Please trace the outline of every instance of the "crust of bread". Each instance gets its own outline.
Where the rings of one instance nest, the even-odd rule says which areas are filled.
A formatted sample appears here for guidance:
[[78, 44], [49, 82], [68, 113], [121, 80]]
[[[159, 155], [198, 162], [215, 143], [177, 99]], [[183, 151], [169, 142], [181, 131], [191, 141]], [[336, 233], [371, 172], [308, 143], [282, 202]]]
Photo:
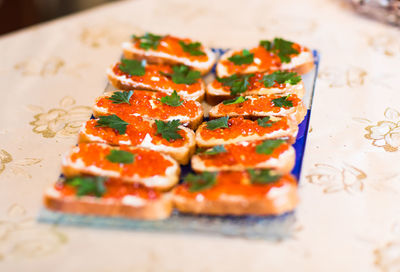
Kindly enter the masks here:
[[151, 49], [147, 50], [142, 49], [134, 47], [132, 43], [128, 42], [124, 42], [122, 45], [123, 50], [124, 58], [129, 59], [143, 60], [144, 59], [150, 63], [175, 65], [176, 64], [183, 64], [195, 70], [200, 71], [202, 75], [207, 74], [212, 68], [215, 63], [216, 59], [215, 55], [210, 48], [204, 47], [204, 51], [208, 57], [208, 61], [206, 62], [191, 61], [190, 59], [182, 57], [178, 57], [173, 55], [162, 52], [155, 51]]
[[133, 219], [148, 220], [161, 220], [169, 217], [173, 208], [171, 196], [169, 193], [161, 195], [159, 199], [153, 200], [140, 199], [140, 205], [130, 205], [119, 200], [113, 199], [105, 199], [88, 196], [79, 197], [75, 196], [63, 196], [56, 190], [52, 186], [45, 191], [44, 198], [44, 203], [47, 208], [51, 210], [60, 212], [84, 215], [89, 215], [113, 217], [121, 217]]
[[202, 158], [198, 155], [194, 155], [191, 160], [191, 164], [192, 168], [195, 172], [203, 172], [207, 171], [207, 172], [230, 171], [242, 171], [248, 168], [263, 169], [270, 169], [274, 170], [279, 173], [283, 174], [290, 173], [294, 166], [295, 162], [295, 150], [291, 145], [288, 150], [280, 154], [279, 158], [272, 158], [254, 165], [251, 167], [245, 166], [241, 164], [226, 165], [218, 166], [207, 166]]
[[286, 116], [296, 121], [297, 124], [300, 124], [304, 119], [307, 113], [307, 109], [304, 104], [305, 103], [300, 102], [297, 106], [283, 112], [254, 112], [251, 114], [239, 114], [234, 112], [230, 112], [227, 114], [222, 114], [218, 112], [218, 108], [220, 104], [219, 104], [215, 106], [210, 109], [209, 114], [210, 119], [213, 119], [222, 117], [226, 116], [233, 117], [242, 116], [245, 118], [250, 118], [250, 119], [259, 117], [272, 116], [280, 117], [281, 116]]
[[[194, 132], [190, 129], [183, 126], [179, 126], [180, 129], [184, 131], [186, 136], [187, 140], [184, 145], [180, 147], [168, 146], [161, 143], [155, 144], [150, 141], [143, 141], [138, 145], [136, 146], [153, 150], [169, 155], [179, 163], [184, 165], [188, 164], [190, 157], [194, 154], [196, 146], [195, 136]], [[112, 144], [100, 137], [88, 134], [85, 128], [86, 123], [84, 123], [80, 131], [78, 138], [78, 143], [82, 143], [97, 142], [99, 143]], [[124, 142], [119, 145], [124, 144], [134, 146], [130, 143]], [[155, 122], [149, 119], [150, 123], [154, 123]]]
[[[171, 162], [173, 166], [169, 166], [166, 170], [166, 173], [162, 176], [156, 176], [144, 178], [140, 177], [136, 175], [130, 176], [121, 176], [119, 172], [108, 170], [104, 170], [96, 166], [91, 166], [89, 167], [85, 165], [84, 166], [80, 159], [73, 163], [70, 158], [70, 154], [78, 147], [73, 147], [70, 152], [63, 157], [61, 170], [65, 177], [72, 177], [82, 175], [88, 175], [101, 176], [113, 178], [118, 178], [128, 183], [138, 183], [150, 188], [153, 188], [164, 191], [169, 190], [178, 183], [181, 169], [178, 163], [174, 159], [167, 155], [161, 153], [163, 157]], [[112, 147], [105, 144], [98, 143], [98, 145], [106, 146], [115, 149], [120, 149], [117, 147]], [[132, 149], [142, 149], [139, 147], [132, 147]]]
[[[174, 90], [173, 88], [166, 89], [160, 86], [158, 86], [155, 88], [144, 83], [135, 81], [123, 75], [119, 76], [114, 73], [111, 66], [111, 68], [107, 69], [107, 75], [110, 82], [116, 89], [127, 90], [138, 89], [147, 90], [166, 93], [171, 96]], [[189, 94], [185, 92], [181, 91], [177, 91], [180, 96], [185, 100], [195, 100], [200, 102], [204, 100], [205, 92], [205, 84], [201, 78], [201, 86], [199, 90], [193, 93]]]
[[250, 142], [251, 141], [263, 140], [272, 139], [285, 139], [288, 143], [293, 144], [296, 140], [297, 135], [298, 131], [298, 126], [293, 120], [289, 120], [289, 128], [286, 130], [282, 130], [276, 131], [272, 133], [268, 133], [263, 135], [259, 135], [257, 134], [244, 136], [240, 135], [237, 137], [226, 140], [222, 138], [213, 138], [206, 140], [202, 138], [201, 134], [202, 130], [206, 128], [207, 124], [206, 122], [200, 125], [196, 132], [196, 144], [201, 148], [209, 148], [218, 145], [222, 145], [229, 144], [246, 141]]
[[298, 202], [297, 186], [294, 182], [286, 185], [288, 187], [282, 188], [273, 188], [273, 190], [278, 190], [274, 194], [269, 193], [265, 195], [265, 198], [246, 197], [238, 196], [228, 196], [214, 200], [210, 200], [206, 199], [202, 201], [176, 194], [173, 195], [173, 202], [176, 209], [183, 213], [216, 215], [257, 215], [261, 216], [272, 215], [277, 215], [294, 210]]
[[[295, 94], [301, 99], [303, 98], [305, 93], [305, 89], [303, 81], [302, 81], [296, 85], [290, 85], [284, 89], [276, 88], [262, 88], [245, 92], [240, 94], [241, 96], [256, 95], [269, 95], [273, 94], [278, 95], [283, 95]], [[222, 87], [220, 88], [213, 88], [212, 83], [208, 83], [206, 90], [206, 99], [207, 103], [211, 105], [215, 105], [225, 100], [230, 99], [237, 97], [229, 94], [231, 93], [225, 91]]]
[[[199, 101], [198, 103], [199, 111], [197, 115], [194, 118], [183, 120], [179, 117], [181, 116], [172, 116], [165, 119], [158, 118], [154, 118], [150, 116], [140, 115], [143, 119], [152, 120], [156, 120], [170, 121], [176, 119], [181, 119], [182, 121], [181, 120], [182, 125], [194, 130], [200, 125], [203, 120], [203, 109]], [[115, 92], [121, 91], [122, 90], [118, 90], [114, 91], [104, 93], [102, 96], [97, 97], [93, 107], [92, 109], [93, 111], [93, 115], [96, 117], [103, 115], [112, 114], [112, 112], [110, 112], [105, 108], [99, 107], [98, 108], [97, 103], [101, 98], [110, 96]], [[137, 91], [141, 91], [139, 90], [134, 90]]]

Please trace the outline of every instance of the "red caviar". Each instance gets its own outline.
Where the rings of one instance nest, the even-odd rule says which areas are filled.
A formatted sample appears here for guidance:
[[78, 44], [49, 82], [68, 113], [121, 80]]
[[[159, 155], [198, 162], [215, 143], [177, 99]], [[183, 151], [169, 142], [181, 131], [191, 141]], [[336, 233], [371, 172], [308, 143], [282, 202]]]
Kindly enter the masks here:
[[267, 127], [263, 127], [258, 124], [257, 120], [251, 120], [245, 119], [241, 117], [236, 117], [228, 119], [228, 128], [218, 128], [214, 130], [210, 130], [205, 126], [201, 129], [200, 133], [201, 137], [205, 140], [213, 139], [222, 139], [227, 140], [236, 138], [240, 136], [244, 137], [254, 135], [259, 135], [261, 136], [281, 129], [285, 130], [289, 128], [288, 119], [285, 117], [280, 118], [277, 122], [270, 122], [271, 126]]
[[82, 143], [68, 155], [73, 163], [80, 159], [83, 161], [86, 167], [93, 166], [106, 170], [115, 171], [119, 173], [122, 177], [133, 176], [136, 174], [141, 177], [151, 177], [157, 175], [164, 175], [167, 168], [173, 165], [173, 163], [165, 158], [161, 153], [155, 151], [144, 149], [134, 148], [127, 146], [120, 146], [120, 149], [126, 151], [130, 152], [135, 155], [134, 158], [134, 162], [129, 164], [117, 163], [113, 163], [106, 159], [106, 156], [109, 155], [112, 148], [108, 146], [99, 144], [91, 143], [86, 144]]
[[290, 145], [285, 142], [279, 146], [275, 148], [271, 154], [260, 154], [256, 152], [256, 146], [262, 143], [262, 141], [257, 141], [253, 142], [250, 142], [246, 144], [241, 143], [235, 144], [230, 144], [224, 145], [226, 152], [220, 153], [213, 155], [200, 154], [198, 155], [204, 162], [205, 166], [221, 166], [238, 165], [242, 165], [249, 168], [253, 167], [257, 164], [273, 158], [278, 158], [281, 154], [289, 149]]

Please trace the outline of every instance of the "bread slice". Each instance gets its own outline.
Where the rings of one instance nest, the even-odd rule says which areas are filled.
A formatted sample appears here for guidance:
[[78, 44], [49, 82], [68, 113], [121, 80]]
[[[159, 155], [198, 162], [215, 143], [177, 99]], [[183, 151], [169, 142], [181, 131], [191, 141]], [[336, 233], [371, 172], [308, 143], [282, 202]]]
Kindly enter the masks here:
[[194, 153], [196, 144], [195, 141], [195, 135], [192, 130], [183, 126], [179, 126], [178, 134], [183, 138], [169, 141], [165, 139], [159, 134], [157, 132], [157, 127], [154, 120], [145, 120], [141, 117], [137, 116], [133, 116], [128, 120], [123, 120], [130, 123], [126, 128], [126, 133], [120, 135], [117, 130], [107, 127], [96, 127], [98, 119], [92, 119], [83, 124], [79, 134], [79, 143], [90, 142], [106, 143], [107, 144], [116, 146], [121, 145], [125, 145], [141, 147], [161, 152], [170, 156], [181, 164], [187, 164], [192, 154]]
[[141, 116], [146, 119], [169, 121], [179, 119], [182, 125], [186, 126], [192, 129], [196, 129], [203, 119], [203, 109], [201, 104], [197, 101], [189, 100], [184, 101], [182, 105], [175, 107], [167, 105], [161, 102], [161, 98], [166, 96], [166, 94], [148, 91], [143, 91], [135, 90], [129, 101], [130, 103], [115, 104], [109, 99], [115, 92], [122, 92], [119, 89], [118, 91], [108, 92], [97, 98], [93, 107], [93, 112], [94, 116], [116, 114], [122, 119], [127, 118], [130, 116]]
[[245, 141], [250, 141], [272, 139], [279, 139], [277, 138], [285, 139], [290, 143], [294, 143], [298, 132], [298, 126], [293, 120], [286, 117], [270, 117], [269, 122], [263, 123], [262, 121], [267, 119], [260, 118], [255, 120], [244, 119], [242, 116], [230, 118], [227, 122], [228, 124], [228, 128], [219, 128], [212, 130], [207, 128], [207, 122], [202, 123], [196, 131], [196, 145], [202, 148], [208, 148], [214, 146], [235, 143]]
[[[247, 79], [247, 90], [241, 93], [233, 94], [232, 87], [226, 86], [221, 82], [217, 79], [207, 85], [206, 92], [206, 100], [210, 105], [214, 105], [228, 99], [232, 99], [238, 95], [244, 96], [253, 95], [280, 95], [285, 96], [291, 94], [296, 94], [301, 100], [305, 93], [305, 89], [304, 84], [302, 80], [296, 84], [284, 83], [280, 84], [276, 82], [272, 87], [266, 87], [261, 81], [264, 75], [272, 74], [270, 73], [256, 73]], [[240, 75], [235, 76], [240, 79]]]
[[[241, 103], [226, 105], [221, 103], [211, 108], [209, 112], [209, 117], [212, 119], [227, 116], [232, 117], [243, 116], [247, 118], [252, 118], [268, 116], [273, 116], [278, 117], [285, 116], [294, 120], [299, 124], [302, 122], [307, 113], [307, 109], [301, 100], [295, 94], [283, 97], [274, 95], [256, 96], [258, 95], [245, 96], [246, 101]], [[276, 99], [290, 101], [281, 106], [275, 102]]]
[[301, 74], [305, 74], [312, 70], [314, 66], [314, 58], [312, 52], [307, 48], [303, 47], [298, 44], [294, 43], [292, 47], [300, 53], [296, 54], [291, 54], [289, 63], [283, 63], [277, 53], [273, 51], [268, 51], [265, 47], [260, 45], [249, 50], [249, 53], [254, 54], [253, 61], [249, 64], [241, 64], [237, 65], [228, 59], [234, 55], [242, 54], [244, 50], [228, 50], [219, 60], [216, 67], [216, 72], [219, 77], [225, 77], [230, 76], [236, 73], [243, 74], [248, 74], [258, 72], [263, 72], [281, 70], [293, 71]]
[[209, 149], [205, 152], [194, 155], [191, 160], [192, 169], [197, 172], [234, 171], [241, 171], [249, 168], [264, 169], [273, 169], [280, 173], [288, 173], [293, 169], [295, 161], [295, 151], [293, 147], [284, 141], [274, 140], [265, 140], [264, 142], [270, 142], [275, 141], [278, 145], [271, 149], [270, 154], [257, 152], [257, 146], [263, 144], [263, 141], [243, 142], [223, 145], [225, 152], [210, 155], [206, 154], [213, 149]]
[[106, 192], [104, 196], [98, 197], [92, 195], [76, 196], [76, 189], [71, 185], [63, 184], [60, 180], [54, 186], [47, 188], [44, 194], [44, 204], [48, 209], [59, 212], [85, 215], [89, 215], [113, 217], [121, 217], [133, 219], [148, 220], [161, 220], [169, 217], [173, 209], [171, 193], [161, 193], [151, 189], [135, 186], [131, 184], [114, 184], [108, 181], [104, 184]]
[[[126, 182], [137, 183], [141, 184], [147, 187], [154, 188], [161, 190], [168, 190], [174, 186], [178, 181], [180, 172], [179, 164], [169, 156], [156, 151], [137, 147], [122, 146], [118, 147], [112, 147], [106, 144], [94, 143], [82, 143], [77, 146], [73, 147], [67, 155], [63, 157], [62, 164], [62, 172], [66, 177], [70, 177], [82, 175], [86, 175], [101, 176], [113, 178], [118, 178]], [[107, 157], [112, 154], [112, 150], [119, 150], [131, 153], [134, 156], [133, 163], [124, 163], [112, 162]]]
[[249, 215], [263, 216], [272, 215], [279, 215], [294, 210], [298, 202], [297, 185], [296, 179], [290, 175], [285, 175], [281, 177], [275, 182], [266, 184], [251, 184], [249, 174], [245, 171], [241, 172], [221, 172], [217, 173], [215, 186], [201, 191], [193, 192], [189, 190], [188, 184], [184, 184], [177, 186], [174, 190], [173, 198], [174, 206], [182, 213], [217, 215], [236, 215], [234, 216]]
[[151, 63], [164, 64], [183, 64], [195, 70], [200, 71], [203, 75], [209, 72], [212, 68], [217, 58], [210, 48], [200, 45], [199, 49], [206, 55], [194, 56], [187, 52], [185, 52], [179, 42], [189, 43], [193, 43], [193, 41], [189, 39], [174, 37], [170, 35], [166, 35], [161, 38], [157, 49], [150, 48], [146, 50], [140, 47], [138, 39], [134, 39], [130, 42], [124, 42], [122, 45], [124, 57], [128, 59], [135, 59], [140, 60], [144, 59]]
[[119, 65], [122, 63], [118, 62], [107, 69], [107, 76], [112, 85], [117, 89], [128, 90], [139, 89], [155, 91], [165, 93], [169, 95], [176, 91], [183, 100], [195, 100], [200, 102], [204, 99], [205, 91], [205, 85], [202, 79], [200, 78], [194, 83], [190, 85], [186, 84], [177, 84], [169, 77], [160, 73], [172, 73], [172, 67], [167, 65], [155, 64], [147, 64], [145, 68], [145, 74], [142, 76], [132, 76], [120, 70]]

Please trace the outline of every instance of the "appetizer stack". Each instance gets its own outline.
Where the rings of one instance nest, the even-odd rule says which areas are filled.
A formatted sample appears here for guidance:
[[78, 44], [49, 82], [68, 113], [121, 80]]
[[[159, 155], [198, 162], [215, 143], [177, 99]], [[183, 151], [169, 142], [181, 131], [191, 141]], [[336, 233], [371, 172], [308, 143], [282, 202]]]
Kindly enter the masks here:
[[[277, 38], [272, 41], [261, 41], [259, 46], [249, 50], [229, 51], [222, 56], [216, 66], [217, 78], [206, 86], [202, 77], [210, 71], [216, 62], [216, 55], [201, 43], [168, 35], [162, 36], [147, 33], [142, 36], [133, 36], [130, 42], [123, 43], [123, 59], [112, 65], [107, 71], [108, 79], [117, 90], [105, 93], [96, 99], [93, 109], [94, 118], [83, 124], [79, 136], [78, 145], [72, 148], [62, 160], [62, 178], [45, 191], [44, 201], [47, 208], [57, 211], [90, 215], [111, 216], [153, 220], [168, 218], [174, 208], [183, 213], [218, 215], [274, 215], [293, 210], [297, 202], [297, 180], [290, 174], [295, 162], [295, 151], [291, 144], [295, 142], [299, 125], [307, 112], [302, 100], [304, 87], [300, 74], [306, 73], [313, 68], [313, 57], [310, 50], [292, 42]], [[180, 164], [185, 165], [190, 162], [193, 172], [185, 176], [180, 185]], [[205, 99], [212, 107], [206, 114], [201, 103]], [[208, 115], [210, 120], [202, 123], [204, 114]]]

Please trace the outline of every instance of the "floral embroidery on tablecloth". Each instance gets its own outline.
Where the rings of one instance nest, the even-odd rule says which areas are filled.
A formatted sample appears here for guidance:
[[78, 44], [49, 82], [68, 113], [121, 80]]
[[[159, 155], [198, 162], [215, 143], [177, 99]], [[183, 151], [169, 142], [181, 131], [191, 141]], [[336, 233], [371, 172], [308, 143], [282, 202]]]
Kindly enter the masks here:
[[312, 184], [318, 185], [322, 187], [324, 193], [333, 193], [337, 192], [358, 193], [364, 191], [364, 182], [368, 175], [363, 171], [359, 169], [354, 166], [348, 164], [344, 164], [344, 166], [338, 167], [329, 164], [317, 163], [315, 166], [306, 177], [307, 181]]
[[382, 272], [396, 272], [400, 271], [400, 241], [390, 241], [379, 247], [374, 250], [375, 264]]
[[372, 145], [382, 148], [388, 152], [393, 152], [398, 150], [400, 146], [400, 113], [395, 109], [391, 108], [387, 108], [384, 113], [385, 120], [379, 121], [376, 124], [365, 127], [368, 133], [364, 135], [365, 139], [372, 140]]
[[7, 169], [5, 168], [10, 169], [11, 173], [15, 175], [22, 175], [28, 178], [32, 178], [31, 174], [26, 170], [26, 167], [32, 166], [38, 164], [43, 160], [39, 158], [26, 158], [18, 160], [14, 160], [11, 154], [6, 151], [7, 150], [1, 149], [0, 152], [0, 174], [1, 174]]
[[65, 62], [62, 58], [53, 56], [46, 59], [45, 60], [29, 59], [22, 61], [14, 65], [14, 69], [18, 70], [24, 76], [31, 76], [36, 75], [44, 77], [58, 74], [60, 72], [65, 68]]
[[345, 69], [342, 68], [332, 67], [323, 68], [319, 74], [318, 73], [318, 78], [323, 81], [327, 83], [329, 87], [333, 88], [338, 87], [346, 87], [344, 86], [351, 87], [349, 88], [364, 86], [365, 80], [368, 75], [367, 71], [359, 67], [352, 66]]
[[368, 39], [368, 44], [370, 48], [377, 52], [385, 55], [389, 57], [392, 57], [397, 55], [400, 54], [400, 43], [398, 34], [394, 35], [386, 33], [377, 33], [379, 34], [374, 34], [369, 36]]
[[[40, 107], [35, 108], [37, 110], [42, 111], [34, 116], [34, 121], [31, 121], [29, 124], [33, 126], [33, 132], [41, 135], [46, 138], [52, 138], [56, 136], [62, 136], [67, 137], [74, 136], [78, 133], [81, 126], [83, 122], [89, 118], [91, 114], [91, 108], [87, 106], [77, 106], [74, 98], [67, 96], [60, 101], [60, 107], [51, 109], [46, 112]], [[30, 106], [32, 107], [29, 108], [34, 109], [34, 107]]]

